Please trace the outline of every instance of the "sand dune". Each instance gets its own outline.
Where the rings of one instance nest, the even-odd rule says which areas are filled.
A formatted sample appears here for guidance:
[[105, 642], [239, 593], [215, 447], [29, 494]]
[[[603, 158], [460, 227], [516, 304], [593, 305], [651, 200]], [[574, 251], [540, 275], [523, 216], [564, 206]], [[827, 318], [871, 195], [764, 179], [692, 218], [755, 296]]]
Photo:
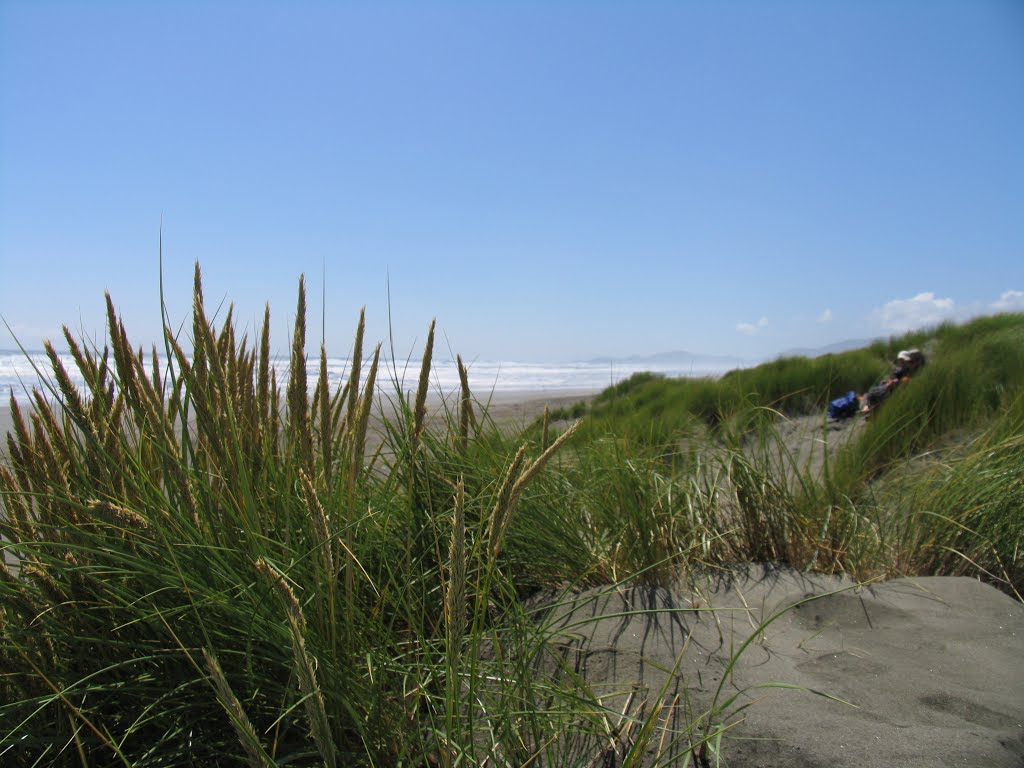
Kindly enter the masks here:
[[[669, 722], [681, 729], [697, 714], [711, 712], [709, 722], [730, 726], [722, 742], [728, 766], [974, 766], [1021, 766], [1024, 762], [1024, 605], [993, 587], [963, 576], [901, 579], [858, 588], [847, 579], [765, 568], [753, 568], [702, 580], [674, 589], [635, 586], [593, 589], [554, 609], [546, 619], [562, 634], [563, 653], [593, 689], [606, 695], [611, 709], [623, 708], [631, 693], [633, 706], [646, 699], [650, 708], [659, 698], [673, 705]], [[731, 656], [756, 633], [728, 676], [725, 669]], [[786, 606], [793, 606], [760, 632], [756, 628]], [[622, 754], [633, 734], [627, 734], [617, 751]], [[795, 686], [801, 690], [764, 687], [776, 684]], [[723, 712], [712, 710], [736, 696]]]

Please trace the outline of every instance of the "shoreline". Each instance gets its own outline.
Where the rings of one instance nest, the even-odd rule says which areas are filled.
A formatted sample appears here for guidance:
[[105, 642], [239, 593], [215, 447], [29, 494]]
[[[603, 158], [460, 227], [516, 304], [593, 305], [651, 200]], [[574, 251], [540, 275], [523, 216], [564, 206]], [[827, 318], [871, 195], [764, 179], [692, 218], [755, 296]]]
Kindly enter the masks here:
[[[506, 392], [494, 392], [485, 397], [474, 396], [473, 401], [474, 409], [479, 413], [480, 408], [485, 408], [489, 417], [498, 425], [504, 427], [524, 427], [544, 413], [545, 406], [553, 410], [593, 400], [602, 390], [579, 389], [575, 390], [529, 390]], [[432, 393], [427, 399], [428, 415], [434, 414], [442, 404], [447, 403], [448, 407], [457, 406], [459, 393], [455, 392], [450, 395], [443, 396]]]
[[[478, 417], [482, 408], [486, 408], [488, 416], [497, 426], [505, 428], [522, 428], [543, 415], [545, 406], [553, 410], [574, 405], [579, 402], [588, 402], [598, 395], [601, 390], [581, 388], [569, 390], [539, 390], [495, 391], [488, 393], [486, 397], [474, 396], [473, 405]], [[428, 418], [432, 418], [443, 412], [445, 407], [456, 408], [459, 395], [458, 391], [444, 393], [434, 390], [427, 397]], [[9, 403], [0, 403], [0, 438], [4, 437], [14, 429]], [[31, 403], [21, 403], [22, 414], [27, 417], [33, 407]], [[7, 456], [6, 439], [0, 439], [0, 458]]]

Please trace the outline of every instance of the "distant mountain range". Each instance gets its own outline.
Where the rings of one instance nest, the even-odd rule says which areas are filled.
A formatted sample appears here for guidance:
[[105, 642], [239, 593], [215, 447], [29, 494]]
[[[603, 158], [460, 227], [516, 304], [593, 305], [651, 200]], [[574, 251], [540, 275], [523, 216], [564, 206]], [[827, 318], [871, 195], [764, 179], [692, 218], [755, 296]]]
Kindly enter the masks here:
[[686, 369], [705, 370], [725, 370], [752, 365], [755, 361], [734, 356], [691, 353], [683, 350], [677, 350], [647, 355], [635, 355], [624, 357], [603, 357], [595, 358], [585, 361], [590, 364], [619, 364], [631, 366], [651, 365], [664, 368], [669, 367], [682, 370]]
[[786, 350], [779, 353], [776, 357], [789, 357], [800, 356], [812, 358], [828, 354], [836, 354], [869, 346], [879, 339], [863, 339], [851, 339], [837, 342], [822, 347], [814, 348], [795, 348]]
[[733, 369], [753, 366], [770, 359], [799, 356], [812, 358], [830, 354], [835, 354], [868, 346], [876, 339], [850, 339], [815, 348], [794, 348], [785, 350], [768, 358], [754, 359], [728, 355], [701, 354], [678, 350], [645, 355], [635, 355], [623, 357], [599, 357], [583, 361], [589, 364], [613, 365], [617, 364], [632, 367], [641, 367], [647, 365], [654, 367], [701, 371], [725, 371]]

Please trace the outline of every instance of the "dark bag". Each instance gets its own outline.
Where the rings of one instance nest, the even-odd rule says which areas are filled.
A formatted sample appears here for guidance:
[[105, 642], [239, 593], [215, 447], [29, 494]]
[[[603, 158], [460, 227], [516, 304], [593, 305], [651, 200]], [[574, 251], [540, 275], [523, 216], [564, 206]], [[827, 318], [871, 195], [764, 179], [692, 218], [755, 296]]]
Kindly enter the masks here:
[[830, 402], [828, 409], [828, 418], [835, 419], [842, 419], [852, 416], [857, 413], [859, 405], [858, 399], [854, 391], [850, 391], [845, 395]]

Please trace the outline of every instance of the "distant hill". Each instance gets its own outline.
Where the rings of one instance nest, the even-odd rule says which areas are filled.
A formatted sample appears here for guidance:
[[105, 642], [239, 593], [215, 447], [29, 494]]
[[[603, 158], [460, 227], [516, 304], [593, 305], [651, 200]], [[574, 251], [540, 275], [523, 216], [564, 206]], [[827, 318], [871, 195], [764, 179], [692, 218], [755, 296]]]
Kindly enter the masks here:
[[779, 353], [776, 357], [804, 357], [813, 358], [829, 354], [836, 354], [869, 346], [879, 339], [871, 339], [864, 338], [860, 339], [850, 339], [837, 342], [824, 346], [816, 348], [794, 348], [785, 350]]
[[829, 354], [837, 354], [869, 346], [879, 339], [867, 338], [843, 340], [820, 347], [806, 347], [786, 349], [769, 358], [750, 359], [731, 355], [721, 355], [694, 353], [683, 350], [677, 350], [645, 355], [634, 355], [622, 357], [598, 357], [583, 361], [589, 364], [617, 364], [632, 367], [641, 367], [645, 365], [660, 368], [705, 370], [723, 371], [754, 366], [769, 359], [792, 357], [801, 357], [814, 358]]
[[756, 361], [728, 355], [716, 355], [693, 353], [682, 350], [676, 350], [646, 355], [635, 355], [623, 357], [600, 357], [584, 361], [591, 364], [618, 364], [633, 367], [648, 365], [663, 368], [723, 371], [753, 365]]

